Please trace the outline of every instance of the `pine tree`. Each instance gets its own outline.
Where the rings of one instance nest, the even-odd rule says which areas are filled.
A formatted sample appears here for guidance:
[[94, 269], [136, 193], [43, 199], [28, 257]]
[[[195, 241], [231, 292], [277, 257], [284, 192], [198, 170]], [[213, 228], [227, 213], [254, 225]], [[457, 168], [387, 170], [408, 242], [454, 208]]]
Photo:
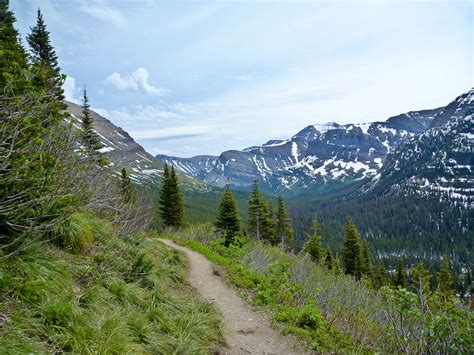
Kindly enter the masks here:
[[388, 275], [385, 266], [383, 262], [379, 262], [377, 269], [374, 276], [374, 284], [375, 288], [379, 289], [383, 286], [387, 285], [388, 281]]
[[451, 296], [454, 294], [452, 286], [453, 284], [453, 279], [447, 255], [445, 255], [441, 266], [441, 270], [437, 274], [438, 287], [438, 291], [442, 296], [447, 297]]
[[338, 257], [337, 256], [334, 260], [334, 267], [333, 269], [335, 274], [339, 275], [343, 273], [342, 267]]
[[328, 270], [332, 270], [334, 267], [334, 262], [332, 254], [330, 250], [327, 250], [327, 252], [324, 260], [324, 264]]
[[323, 256], [323, 252], [321, 243], [322, 237], [321, 239], [320, 233], [319, 224], [316, 218], [312, 219], [311, 233], [307, 237], [307, 241], [303, 249], [309, 254], [311, 258], [314, 262], [319, 263]]
[[39, 8], [37, 11], [37, 21], [35, 26], [30, 29], [31, 33], [26, 38], [30, 47], [32, 64], [32, 68], [34, 75], [34, 84], [38, 87], [43, 87], [53, 94], [53, 99], [61, 104], [58, 110], [63, 109], [63, 111], [66, 107], [62, 102], [64, 98], [62, 86], [64, 79], [61, 75], [58, 63], [58, 58], [50, 41], [50, 34], [47, 29], [43, 16]]
[[406, 288], [406, 274], [405, 272], [403, 260], [400, 258], [398, 262], [396, 278], [394, 282], [395, 286], [398, 286], [402, 288]]
[[353, 222], [349, 219], [346, 224], [345, 229], [345, 238], [343, 246], [342, 255], [342, 261], [344, 268], [344, 273], [355, 276], [358, 280], [361, 276], [361, 250], [360, 239], [359, 234], [357, 228]]
[[261, 240], [272, 245], [276, 245], [278, 243], [275, 239], [274, 220], [270, 214], [269, 209], [270, 205], [262, 199], [260, 209], [260, 229], [259, 227], [260, 232], [260, 236]]
[[430, 282], [431, 276], [430, 271], [426, 270], [422, 262], [419, 262], [417, 266], [411, 269], [410, 276], [410, 288], [416, 293], [417, 293], [421, 302], [423, 307], [425, 307], [426, 298], [430, 293]]
[[178, 177], [174, 168], [175, 167], [171, 167], [170, 176], [170, 187], [169, 185], [170, 191], [170, 208], [171, 226], [176, 228], [180, 228], [184, 226], [184, 197], [180, 191]]
[[291, 221], [289, 217], [286, 209], [284, 203], [283, 197], [280, 195], [278, 199], [278, 206], [276, 216], [275, 237], [276, 241], [281, 243], [282, 248], [284, 247], [285, 241], [289, 242], [293, 240], [294, 236], [293, 231], [291, 225]]
[[249, 236], [258, 240], [262, 239], [261, 238], [262, 220], [262, 208], [263, 204], [262, 197], [259, 190], [257, 181], [255, 178], [253, 182], [253, 187], [251, 197], [249, 201], [248, 214], [248, 222], [249, 226], [248, 230]]
[[82, 104], [81, 129], [82, 127], [81, 135], [81, 139], [86, 149], [87, 153], [91, 156], [96, 158], [99, 160], [104, 159], [100, 150], [103, 146], [97, 134], [93, 128], [93, 118], [90, 112], [90, 105], [89, 103], [86, 89], [84, 87], [83, 93]]
[[120, 184], [121, 188], [123, 197], [125, 202], [128, 203], [132, 202], [134, 198], [132, 183], [128, 173], [126, 169], [122, 167], [121, 174]]
[[[0, 175], [0, 200], [2, 205], [9, 204], [8, 208], [3, 207], [0, 212], [0, 240], [6, 240], [11, 237], [18, 241], [29, 231], [35, 230], [39, 237], [43, 233], [48, 233], [60, 217], [66, 215], [76, 207], [76, 203], [82, 198], [81, 194], [72, 194], [67, 190], [69, 169], [63, 162], [65, 157], [69, 157], [71, 162], [74, 158], [71, 143], [69, 126], [63, 123], [67, 115], [63, 109], [64, 105], [62, 101], [57, 99], [53, 92], [43, 87], [32, 86], [31, 72], [26, 53], [21, 45], [18, 33], [14, 27], [15, 17], [9, 9], [9, 1], [0, 0], [0, 91], [1, 99], [0, 112], [2, 127], [0, 134], [1, 147], [8, 152], [8, 158], [2, 162], [2, 171]], [[0, 156], [7, 157], [6, 153]]]
[[362, 256], [361, 271], [362, 273], [370, 278], [372, 278], [373, 274], [372, 263], [371, 261], [371, 257], [367, 241], [365, 239], [362, 244]]
[[240, 220], [239, 215], [234, 197], [230, 189], [230, 184], [227, 180], [226, 189], [222, 197], [219, 205], [217, 219], [215, 224], [218, 231], [220, 231], [224, 236], [225, 240], [224, 245], [228, 246], [234, 243], [240, 232], [241, 228]]
[[164, 226], [172, 226], [171, 207], [171, 202], [170, 179], [170, 171], [169, 167], [165, 163], [163, 177], [161, 183], [159, 202], [160, 208], [160, 215]]
[[6, 97], [3, 97], [7, 85], [12, 89], [14, 93], [18, 95], [24, 92], [28, 87], [28, 82], [24, 74], [28, 69], [27, 54], [20, 42], [19, 36], [19, 32], [15, 29], [14, 25], [16, 21], [14, 14], [9, 8], [9, 0], [0, 0], [0, 52], [1, 56], [0, 65], [0, 92], [2, 95], [2, 103], [5, 104]]
[[272, 245], [276, 245], [280, 242], [279, 241], [276, 237], [276, 217], [273, 206], [272, 200], [269, 200], [267, 204], [267, 211], [268, 211], [267, 215], [268, 221], [268, 233], [270, 242]]

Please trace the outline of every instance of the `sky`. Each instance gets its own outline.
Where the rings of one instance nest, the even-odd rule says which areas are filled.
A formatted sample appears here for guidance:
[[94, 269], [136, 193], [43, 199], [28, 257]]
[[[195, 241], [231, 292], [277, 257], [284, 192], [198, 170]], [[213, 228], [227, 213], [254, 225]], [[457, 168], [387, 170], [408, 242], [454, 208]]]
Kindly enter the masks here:
[[41, 8], [58, 55], [61, 68], [68, 77], [64, 87], [67, 99], [79, 103], [82, 90], [86, 85], [92, 108], [124, 129], [151, 153], [188, 157], [204, 154], [219, 155], [222, 151], [262, 144], [271, 139], [286, 139], [308, 125], [333, 121], [343, 124], [386, 120], [390, 116], [409, 111], [443, 106], [474, 86], [474, 1], [439, 0], [425, 1], [393, 0], [276, 1], [250, 0], [234, 1], [130, 0], [10, 0], [17, 19], [17, 26], [24, 38], [35, 22], [37, 7]]

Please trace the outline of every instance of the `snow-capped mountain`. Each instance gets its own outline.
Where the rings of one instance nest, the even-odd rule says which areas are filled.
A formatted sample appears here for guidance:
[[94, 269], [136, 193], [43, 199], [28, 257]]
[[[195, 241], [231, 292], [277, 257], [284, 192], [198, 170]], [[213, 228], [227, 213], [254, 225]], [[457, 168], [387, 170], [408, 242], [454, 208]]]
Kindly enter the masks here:
[[[401, 143], [392, 154], [388, 156], [384, 165], [380, 172], [375, 178], [369, 190], [379, 192], [413, 192], [422, 195], [436, 193], [447, 200], [474, 208], [474, 111], [464, 116], [460, 115], [454, 116], [447, 122], [429, 129], [423, 133]], [[471, 103], [474, 97], [470, 97]]]
[[[186, 159], [161, 155], [156, 158], [186, 173], [217, 186], [224, 186], [228, 177], [234, 186], [243, 189], [248, 189], [255, 178], [259, 181], [263, 189], [269, 193], [295, 193], [307, 191], [315, 191], [323, 193], [330, 193], [352, 187], [358, 187], [376, 178], [390, 155], [400, 153], [397, 149], [402, 142], [413, 140], [437, 127], [441, 127], [460, 118], [464, 118], [473, 107], [474, 88], [446, 106], [430, 110], [412, 111], [392, 117], [383, 122], [339, 125], [333, 122], [321, 125], [309, 125], [287, 140], [272, 140], [260, 146], [249, 147], [241, 151], [235, 150], [225, 151], [219, 157], [205, 156], [198, 156]], [[437, 146], [423, 148], [437, 151]], [[410, 145], [403, 145], [404, 149], [411, 149]]]

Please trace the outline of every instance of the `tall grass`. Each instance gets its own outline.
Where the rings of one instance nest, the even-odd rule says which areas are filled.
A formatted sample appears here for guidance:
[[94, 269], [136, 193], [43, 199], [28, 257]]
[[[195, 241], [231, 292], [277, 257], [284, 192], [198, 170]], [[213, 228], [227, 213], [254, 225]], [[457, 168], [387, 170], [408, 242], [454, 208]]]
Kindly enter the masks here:
[[0, 353], [57, 352], [96, 353], [154, 353], [159, 354], [182, 353], [211, 353], [221, 345], [223, 340], [220, 316], [210, 304], [199, 299], [185, 280], [186, 270], [183, 256], [176, 251], [168, 249], [153, 237], [143, 233], [127, 237], [118, 237], [108, 223], [89, 215], [78, 214], [55, 231], [58, 244], [68, 247], [69, 252], [46, 243], [0, 263]]
[[[66, 220], [54, 226], [52, 232], [53, 241], [58, 245], [66, 248], [75, 253], [78, 253], [83, 251], [94, 242], [95, 231], [94, 231], [92, 223], [94, 216], [83, 213], [75, 213]], [[99, 224], [96, 221], [95, 224]]]

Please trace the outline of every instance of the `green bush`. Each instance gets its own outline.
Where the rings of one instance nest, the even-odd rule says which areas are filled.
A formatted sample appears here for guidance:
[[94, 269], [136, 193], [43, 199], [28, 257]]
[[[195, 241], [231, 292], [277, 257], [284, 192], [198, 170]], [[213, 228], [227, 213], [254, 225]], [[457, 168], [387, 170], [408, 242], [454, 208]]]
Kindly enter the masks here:
[[461, 306], [459, 300], [453, 296], [447, 296], [436, 293], [421, 294], [417, 295], [403, 288], [393, 289], [384, 286], [381, 291], [387, 303], [387, 308], [385, 312], [389, 325], [387, 329], [393, 340], [393, 345], [399, 352], [412, 353], [455, 353], [466, 354], [474, 352], [474, 327], [474, 313]]

